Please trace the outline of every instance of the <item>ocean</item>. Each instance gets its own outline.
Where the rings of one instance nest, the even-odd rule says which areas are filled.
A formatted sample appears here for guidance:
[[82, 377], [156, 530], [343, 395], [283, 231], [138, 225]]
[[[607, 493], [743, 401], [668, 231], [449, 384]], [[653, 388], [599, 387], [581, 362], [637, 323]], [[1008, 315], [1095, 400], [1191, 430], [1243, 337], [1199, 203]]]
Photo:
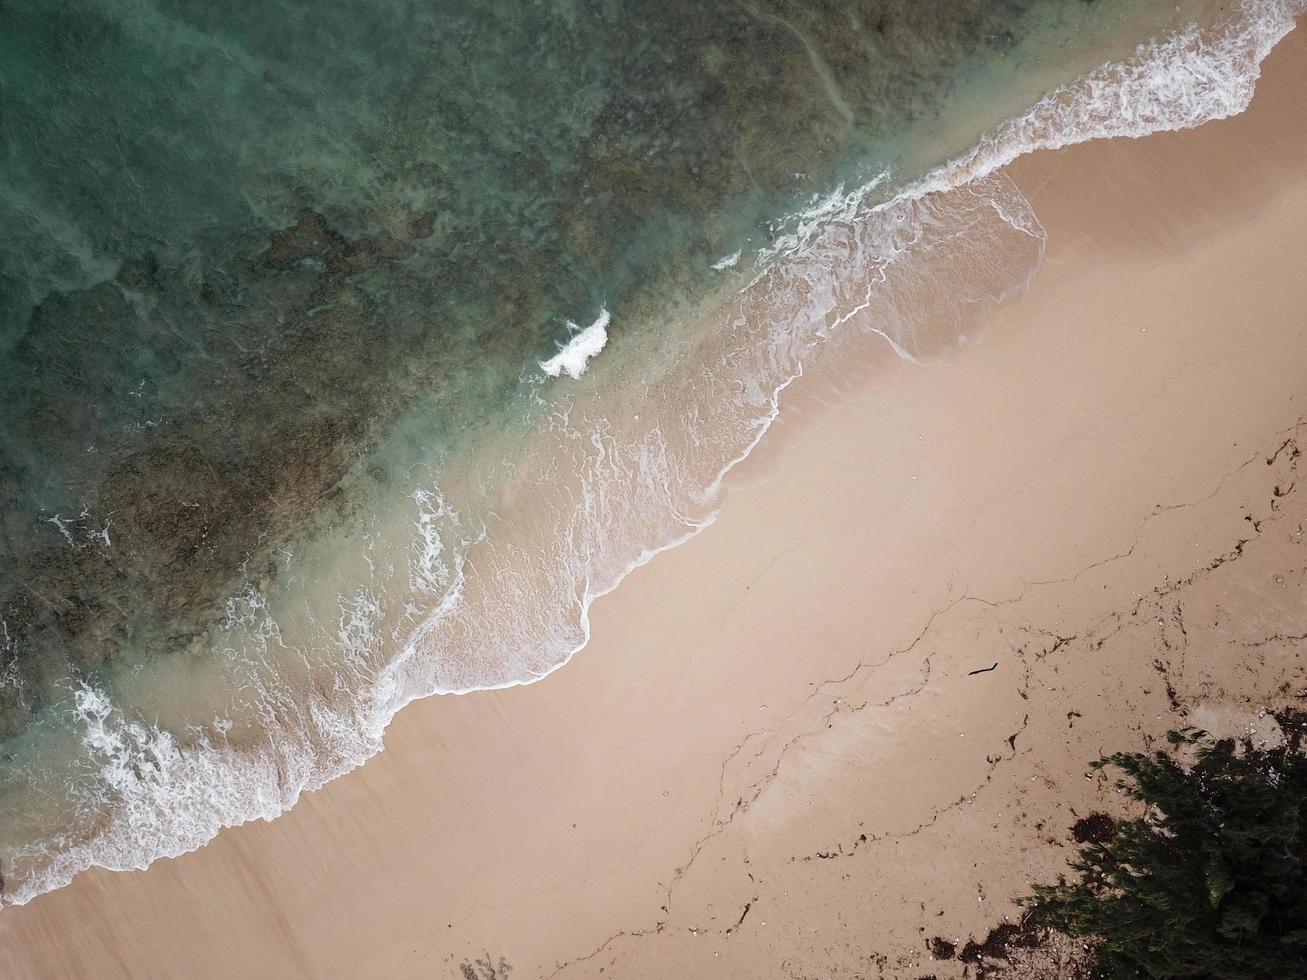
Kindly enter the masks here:
[[0, 474], [4, 496], [0, 578], [0, 903], [23, 903], [89, 867], [133, 868], [201, 846], [223, 827], [275, 815], [381, 750], [385, 725], [411, 699], [537, 682], [586, 646], [589, 606], [636, 567], [708, 526], [723, 504], [723, 479], [765, 436], [795, 378], [883, 355], [922, 365], [963, 356], [989, 308], [1026, 289], [1044, 254], [1040, 220], [1001, 168], [1023, 152], [1194, 126], [1244, 109], [1266, 53], [1291, 28], [1302, 1], [870, 0], [838, 4], [761, 0], [712, 8], [682, 3], [291, 0], [275, 3], [0, 0], [0, 216], [7, 233], [0, 245]]

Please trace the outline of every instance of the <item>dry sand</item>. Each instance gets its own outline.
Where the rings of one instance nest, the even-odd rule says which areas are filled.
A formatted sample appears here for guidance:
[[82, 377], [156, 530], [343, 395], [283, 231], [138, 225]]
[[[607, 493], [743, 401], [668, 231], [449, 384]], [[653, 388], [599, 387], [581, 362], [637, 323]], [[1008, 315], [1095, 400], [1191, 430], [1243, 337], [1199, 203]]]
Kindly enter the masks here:
[[[1029, 295], [1000, 309], [967, 353], [945, 367], [908, 368], [818, 410], [819, 388], [801, 392], [760, 453], [733, 477], [723, 517], [699, 538], [643, 567], [593, 609], [593, 643], [568, 666], [534, 687], [422, 701], [400, 713], [380, 757], [308, 798], [283, 819], [227, 831], [205, 849], [136, 874], [86, 873], [67, 888], [0, 915], [0, 974], [6, 977], [505, 977], [598, 977], [956, 977], [975, 965], [932, 960], [928, 940], [981, 937], [1015, 910], [1011, 898], [1063, 869], [1077, 816], [1125, 807], [1109, 781], [1087, 775], [1087, 763], [1104, 751], [1140, 749], [1180, 723], [1275, 736], [1267, 709], [1302, 700], [1307, 629], [1307, 508], [1298, 449], [1307, 412], [1307, 38], [1297, 33], [1274, 52], [1250, 113], [1190, 132], [1040, 154], [1012, 168], [1049, 231], [1047, 262]], [[1028, 975], [1064, 976], [1053, 950]]]

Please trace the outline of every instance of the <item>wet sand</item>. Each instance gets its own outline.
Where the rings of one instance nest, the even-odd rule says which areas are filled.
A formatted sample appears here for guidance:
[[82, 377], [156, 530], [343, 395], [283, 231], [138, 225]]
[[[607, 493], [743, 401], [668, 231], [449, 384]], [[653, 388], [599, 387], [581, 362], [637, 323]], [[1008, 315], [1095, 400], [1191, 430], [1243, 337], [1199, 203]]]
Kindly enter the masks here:
[[1100, 752], [1139, 749], [1180, 723], [1274, 737], [1271, 710], [1307, 695], [1301, 652], [1307, 648], [1307, 512], [1297, 445], [1307, 434], [1307, 105], [1307, 38], [1297, 31], [1270, 56], [1251, 111], [1196, 131], [1040, 153], [1010, 168], [1048, 230], [1047, 260], [1029, 294], [1000, 308], [966, 352], [944, 366], [900, 368], [829, 398], [830, 383], [808, 378], [758, 453], [732, 475], [723, 516], [698, 538], [642, 567], [592, 609], [592, 643], [566, 667], [533, 687], [423, 701], [403, 710], [386, 736], [387, 751], [276, 820], [226, 831], [204, 849], [138, 873], [88, 872], [66, 888], [0, 914], [0, 973], [8, 977], [504, 977], [623, 977], [960, 977], [964, 963], [932, 960], [928, 940], [980, 938], [1015, 910], [1011, 898], [1063, 869], [1077, 817], [1125, 806], [1109, 782], [1086, 773]]

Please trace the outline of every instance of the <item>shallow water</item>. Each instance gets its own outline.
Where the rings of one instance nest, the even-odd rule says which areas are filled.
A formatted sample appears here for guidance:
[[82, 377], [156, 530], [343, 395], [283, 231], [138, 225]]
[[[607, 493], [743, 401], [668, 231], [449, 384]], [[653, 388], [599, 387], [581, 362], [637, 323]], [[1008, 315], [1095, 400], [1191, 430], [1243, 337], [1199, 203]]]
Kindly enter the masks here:
[[[1180, 45], [1161, 74], [1114, 76], [1003, 129], [1045, 90], [1197, 18], [1216, 21], [1215, 4], [1068, 0], [810, 5], [760, 0], [706, 13], [700, 3], [485, 3], [6, 3], [0, 0], [0, 106], [6, 138], [0, 184], [0, 350], [4, 351], [0, 470], [3, 481], [0, 852], [7, 901], [24, 901], [92, 862], [125, 868], [202, 844], [222, 826], [281, 812], [309, 789], [372, 755], [392, 712], [413, 696], [532, 681], [563, 663], [586, 640], [586, 607], [633, 566], [712, 520], [722, 474], [765, 433], [784, 385], [842, 331], [883, 338], [902, 356], [926, 360], [954, 348], [985, 307], [1022, 288], [1042, 255], [1042, 232], [1018, 191], [989, 173], [1005, 154], [1097, 132], [1104, 120], [1071, 113], [1088, 103], [1144, 133], [1236, 110], [1267, 38], [1284, 28], [1287, 4], [1258, 2], [1261, 32], [1176, 96], [1156, 82], [1204, 59], [1201, 44]], [[978, 145], [934, 196], [902, 192], [935, 165]], [[605, 331], [581, 356], [552, 364], [572, 324]], [[1103, 92], [1129, 95], [1104, 110]]]

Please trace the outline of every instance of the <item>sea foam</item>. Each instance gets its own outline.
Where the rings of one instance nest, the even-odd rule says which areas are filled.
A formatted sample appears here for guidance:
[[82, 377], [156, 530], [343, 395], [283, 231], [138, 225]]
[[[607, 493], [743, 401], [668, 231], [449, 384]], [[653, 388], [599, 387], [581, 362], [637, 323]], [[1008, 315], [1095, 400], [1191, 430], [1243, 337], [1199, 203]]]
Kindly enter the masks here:
[[[988, 213], [1039, 253], [1040, 228], [1024, 197], [993, 173], [1023, 153], [1095, 139], [1187, 128], [1246, 109], [1264, 58], [1304, 7], [1299, 0], [1248, 0], [1227, 27], [1207, 35], [1195, 29], [1138, 48], [1134, 56], [1051, 92], [956, 159], [879, 204], [866, 203], [883, 179], [829, 195], [782, 224], [785, 229], [755, 260], [755, 275], [744, 288], [741, 318], [783, 295], [794, 312], [754, 334], [729, 364], [703, 366], [715, 398], [677, 420], [690, 437], [673, 441], [657, 419], [620, 441], [602, 419], [583, 424], [562, 413], [555, 424], [560, 445], [573, 451], [583, 490], [562, 509], [548, 555], [550, 592], [540, 593], [538, 557], [484, 529], [465, 535], [461, 552], [442, 543], [460, 526], [457, 512], [435, 491], [414, 494], [416, 537], [408, 572], [413, 587], [440, 600], [383, 670], [366, 676], [362, 690], [347, 704], [322, 698], [291, 707], [284, 692], [268, 692], [268, 737], [257, 750], [240, 751], [203, 739], [182, 751], [157, 727], [125, 718], [102, 691], [83, 686], [74, 699], [88, 751], [99, 763], [109, 817], [91, 839], [60, 843], [52, 853], [21, 855], [33, 869], [11, 884], [2, 901], [19, 904], [66, 883], [84, 868], [133, 869], [196, 849], [225, 827], [280, 815], [308, 791], [354, 768], [382, 749], [381, 735], [399, 708], [421, 696], [529, 683], [566, 663], [589, 639], [589, 609], [594, 599], [615, 589], [629, 572], [713, 523], [723, 477], [752, 451], [779, 413], [781, 392], [803, 373], [804, 357], [827, 338], [867, 321], [905, 356], [913, 356], [911, 331], [886, 319], [888, 293], [928, 231], [946, 217], [966, 231]], [[352, 660], [378, 642], [378, 599], [367, 591], [342, 598], [337, 641]], [[550, 377], [579, 377], [607, 342], [607, 309], [540, 366]], [[490, 578], [502, 594], [481, 613], [468, 597], [466, 548], [485, 547], [504, 573]], [[280, 643], [255, 590], [231, 622]], [[976, 212], [959, 223], [934, 203], [962, 188]], [[698, 469], [676, 455], [680, 443], [708, 453]], [[450, 661], [459, 639], [481, 651], [481, 659]], [[977, 248], [956, 261], [959, 274], [973, 267]], [[726, 415], [721, 398], [735, 391], [737, 416]], [[527, 608], [544, 618], [540, 624], [522, 621]]]
[[568, 326], [573, 335], [555, 356], [539, 363], [547, 375], [556, 378], [565, 373], [573, 379], [580, 379], [589, 361], [603, 350], [608, 340], [607, 328], [610, 322], [610, 313], [605, 307], [591, 324], [583, 329], [573, 322], [568, 321]]
[[729, 255], [724, 256], [713, 263], [710, 267], [715, 271], [724, 271], [735, 267], [739, 262], [743, 254], [743, 250], [739, 249]]
[[1307, 0], [1243, 0], [1236, 16], [1211, 33], [1191, 24], [1172, 36], [1138, 45], [1131, 58], [1101, 66], [1069, 84], [1054, 88], [1021, 114], [1003, 122], [964, 153], [909, 184], [891, 200], [869, 209], [864, 202], [889, 176], [883, 173], [852, 190], [841, 186], [781, 224], [789, 229], [758, 255], [760, 268], [809, 246], [816, 235], [833, 223], [852, 221], [976, 181], [1030, 153], [1108, 138], [1139, 138], [1156, 133], [1188, 129], [1244, 112], [1252, 100], [1262, 60], [1294, 28], [1295, 18], [1307, 9]]

